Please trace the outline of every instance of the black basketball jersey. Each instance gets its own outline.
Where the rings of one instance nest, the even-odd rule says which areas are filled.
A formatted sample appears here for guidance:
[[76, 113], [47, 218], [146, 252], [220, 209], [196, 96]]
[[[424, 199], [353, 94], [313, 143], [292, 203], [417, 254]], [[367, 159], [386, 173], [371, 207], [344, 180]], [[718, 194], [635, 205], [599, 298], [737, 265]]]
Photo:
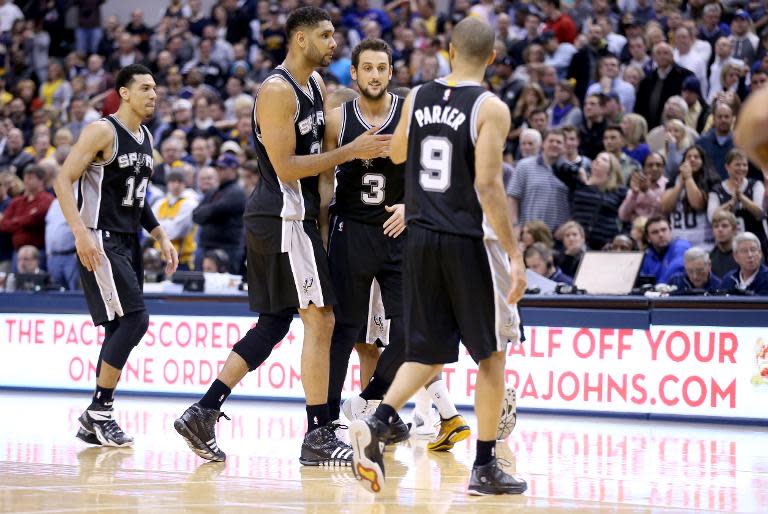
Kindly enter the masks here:
[[80, 215], [87, 228], [127, 233], [134, 233], [140, 230], [140, 220], [149, 181], [153, 168], [153, 153], [152, 138], [148, 130], [144, 125], [140, 125], [140, 135], [133, 134], [114, 114], [101, 119], [112, 126], [114, 133], [114, 140], [110, 160], [92, 162], [78, 181], [77, 198]]
[[480, 238], [485, 235], [483, 223], [484, 217], [475, 189], [475, 145], [477, 138], [477, 115], [482, 102], [493, 95], [475, 83], [462, 83], [450, 84], [441, 78], [414, 89], [412, 110], [409, 122], [408, 151], [406, 166], [406, 222], [435, 231]]
[[[404, 202], [404, 178], [405, 164], [395, 165], [388, 157], [362, 160], [356, 159], [339, 165], [336, 170], [336, 187], [334, 200], [330, 208], [332, 214], [340, 215], [361, 222], [375, 224], [382, 224], [392, 215], [385, 210], [385, 206]], [[362, 115], [357, 98], [342, 105], [342, 120], [338, 143], [339, 147], [349, 143], [371, 128]], [[402, 112], [402, 99], [388, 92], [391, 98], [391, 107], [387, 118], [376, 133], [381, 134], [393, 134]]]
[[[267, 155], [256, 119], [256, 106], [259, 100], [258, 93], [254, 107], [252, 124], [255, 136], [255, 143], [261, 178], [254, 192], [249, 199], [245, 211], [246, 218], [256, 216], [280, 217], [285, 220], [295, 220], [316, 219], [319, 213], [319, 205], [320, 201], [317, 175], [290, 182], [284, 182], [279, 179]], [[296, 99], [296, 113], [294, 117], [294, 127], [296, 143], [295, 155], [320, 154], [325, 126], [322, 93], [314, 75], [310, 76], [307, 89], [302, 88], [285, 68], [278, 66], [265, 78], [262, 85], [271, 80], [284, 80], [293, 87]]]

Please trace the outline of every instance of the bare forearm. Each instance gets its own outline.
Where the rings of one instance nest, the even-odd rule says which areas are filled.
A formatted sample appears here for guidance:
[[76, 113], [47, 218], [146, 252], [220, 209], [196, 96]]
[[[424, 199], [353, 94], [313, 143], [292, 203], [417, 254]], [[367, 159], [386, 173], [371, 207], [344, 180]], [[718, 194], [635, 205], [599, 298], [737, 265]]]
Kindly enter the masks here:
[[161, 225], [159, 225], [153, 229], [150, 233], [151, 237], [157, 241], [159, 242], [165, 239], [168, 239], [168, 236], [165, 231]]
[[509, 214], [510, 210], [507, 206], [506, 197], [500, 178], [498, 183], [490, 184], [486, 186], [478, 186], [478, 197], [484, 213], [491, 227], [494, 231], [501, 246], [509, 256], [514, 258], [519, 256], [519, 248], [517, 243], [517, 239], [513, 232]]
[[759, 220], [762, 219], [764, 213], [761, 207], [746, 196], [742, 195], [741, 200], [742, 205], [749, 211], [752, 216]]
[[508, 205], [508, 209], [510, 221], [513, 226], [517, 225], [519, 221], [519, 203], [518, 199], [510, 196], [508, 196], [507, 199]]
[[318, 175], [326, 170], [334, 168], [338, 165], [353, 159], [349, 146], [344, 146], [331, 151], [318, 154], [306, 155], [294, 155], [286, 159], [286, 163], [280, 169], [276, 171], [280, 179], [284, 181], [294, 181], [304, 178]]
[[704, 209], [706, 206], [705, 196], [692, 179], [688, 179], [685, 185], [687, 197], [691, 205], [694, 209], [699, 210]]

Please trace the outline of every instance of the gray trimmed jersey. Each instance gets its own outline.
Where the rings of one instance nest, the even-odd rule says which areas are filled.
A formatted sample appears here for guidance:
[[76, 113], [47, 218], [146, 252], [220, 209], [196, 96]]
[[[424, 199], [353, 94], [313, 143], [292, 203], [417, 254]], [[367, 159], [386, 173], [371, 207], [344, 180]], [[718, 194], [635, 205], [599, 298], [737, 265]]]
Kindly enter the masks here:
[[[337, 183], [334, 200], [330, 207], [330, 213], [364, 223], [375, 224], [383, 224], [392, 215], [385, 210], [385, 206], [389, 206], [403, 202], [404, 192], [405, 164], [396, 165], [388, 158], [363, 159], [355, 159], [337, 166], [335, 175]], [[339, 147], [350, 143], [371, 128], [360, 111], [358, 97], [341, 105], [341, 127], [338, 140]], [[399, 122], [403, 102], [401, 98], [391, 93], [387, 93], [391, 98], [390, 110], [386, 119], [375, 134], [392, 134]]]
[[140, 221], [148, 185], [153, 168], [153, 149], [152, 138], [148, 130], [144, 125], [140, 125], [140, 138], [134, 134], [113, 114], [100, 119], [109, 123], [115, 133], [110, 160], [92, 162], [77, 182], [77, 204], [82, 220], [87, 228], [126, 233], [136, 233], [140, 228]]
[[416, 87], [412, 93], [413, 103], [409, 121], [408, 150], [406, 165], [406, 218], [408, 225], [416, 225], [433, 231], [477, 238], [494, 235], [491, 229], [484, 221], [484, 216], [475, 189], [475, 146], [477, 139], [477, 115], [482, 102], [494, 96], [479, 85], [469, 82], [450, 84], [441, 78]]
[[[285, 182], [280, 180], [268, 157], [256, 119], [256, 107], [259, 100], [258, 93], [254, 106], [252, 124], [255, 136], [255, 143], [261, 178], [255, 190], [246, 204], [245, 215], [246, 220], [255, 217], [277, 217], [286, 221], [313, 220], [318, 217], [320, 199], [317, 176], [308, 177], [293, 181]], [[296, 99], [296, 111], [293, 122], [296, 142], [295, 155], [320, 154], [325, 126], [322, 92], [314, 74], [310, 76], [307, 89], [302, 88], [290, 73], [283, 66], [278, 66], [262, 81], [262, 86], [271, 80], [283, 80], [292, 86]]]

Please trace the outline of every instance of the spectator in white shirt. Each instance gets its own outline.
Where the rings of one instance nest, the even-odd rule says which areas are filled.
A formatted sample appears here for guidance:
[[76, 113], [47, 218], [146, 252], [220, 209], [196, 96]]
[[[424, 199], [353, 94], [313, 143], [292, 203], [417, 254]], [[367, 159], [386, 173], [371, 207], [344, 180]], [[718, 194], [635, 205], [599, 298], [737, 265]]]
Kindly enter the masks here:
[[677, 64], [693, 72], [706, 89], [707, 81], [707, 73], [706, 68], [707, 60], [703, 59], [701, 55], [693, 50], [693, 44], [694, 38], [689, 29], [684, 26], [680, 26], [675, 33], [675, 48], [673, 52], [674, 59]]

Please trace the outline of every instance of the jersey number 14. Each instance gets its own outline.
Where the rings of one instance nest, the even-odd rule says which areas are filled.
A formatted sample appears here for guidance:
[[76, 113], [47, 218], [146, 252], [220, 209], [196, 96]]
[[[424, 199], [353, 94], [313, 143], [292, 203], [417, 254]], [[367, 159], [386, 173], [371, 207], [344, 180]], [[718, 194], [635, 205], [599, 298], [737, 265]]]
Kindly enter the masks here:
[[138, 187], [136, 187], [136, 176], [129, 176], [126, 180], [126, 186], [127, 190], [125, 195], [122, 200], [122, 205], [128, 207], [133, 207], [135, 200], [139, 200], [139, 206], [143, 208], [144, 206], [146, 193], [149, 179], [146, 177], [139, 182]]

